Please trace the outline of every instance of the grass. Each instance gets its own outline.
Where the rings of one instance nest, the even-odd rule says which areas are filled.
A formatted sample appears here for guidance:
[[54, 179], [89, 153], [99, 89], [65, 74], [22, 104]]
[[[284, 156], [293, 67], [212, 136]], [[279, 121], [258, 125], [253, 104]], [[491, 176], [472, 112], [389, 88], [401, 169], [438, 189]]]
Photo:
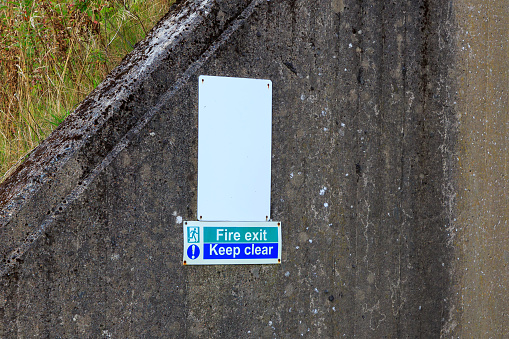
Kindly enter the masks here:
[[90, 91], [94, 89], [134, 46], [136, 42], [144, 38], [149, 30], [168, 10], [174, 0], [18, 0], [12, 1], [0, 0], [0, 79], [2, 83], [0, 87], [0, 177], [9, 172], [9, 169], [18, 164], [59, 124]]

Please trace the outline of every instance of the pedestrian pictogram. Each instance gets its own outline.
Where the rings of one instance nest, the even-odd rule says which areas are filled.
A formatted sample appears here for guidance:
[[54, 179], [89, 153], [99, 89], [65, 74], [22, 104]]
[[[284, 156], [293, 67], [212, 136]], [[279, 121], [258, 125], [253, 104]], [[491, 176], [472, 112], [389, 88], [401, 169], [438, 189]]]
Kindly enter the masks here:
[[188, 241], [186, 242], [191, 243], [199, 243], [199, 227], [187, 227]]

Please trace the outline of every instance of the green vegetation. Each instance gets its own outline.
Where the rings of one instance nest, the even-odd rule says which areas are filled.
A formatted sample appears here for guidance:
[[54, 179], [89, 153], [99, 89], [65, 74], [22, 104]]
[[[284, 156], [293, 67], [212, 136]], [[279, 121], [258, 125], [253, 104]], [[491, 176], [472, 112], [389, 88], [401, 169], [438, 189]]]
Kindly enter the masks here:
[[0, 177], [21, 160], [55, 128], [91, 90], [93, 90], [133, 47], [135, 43], [144, 38], [148, 31], [168, 10], [174, 0], [18, 0], [10, 1], [0, 0], [0, 79], [2, 83], [0, 87]]

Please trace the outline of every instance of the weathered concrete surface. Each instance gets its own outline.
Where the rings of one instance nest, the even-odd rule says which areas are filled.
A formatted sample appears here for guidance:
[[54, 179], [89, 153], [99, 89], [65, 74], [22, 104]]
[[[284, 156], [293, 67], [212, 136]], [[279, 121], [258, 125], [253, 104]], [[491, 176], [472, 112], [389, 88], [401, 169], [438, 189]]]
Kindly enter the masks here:
[[457, 224], [452, 231], [457, 232], [457, 258], [460, 262], [457, 276], [459, 280], [457, 291], [461, 301], [456, 307], [463, 313], [458, 324], [460, 328], [458, 332], [463, 337], [492, 338], [509, 338], [509, 60], [509, 1], [457, 1], [455, 6], [459, 25], [458, 53], [459, 89], [457, 111], [459, 126], [458, 155]]
[[[490, 25], [476, 24], [472, 1], [324, 1], [201, 1], [186, 1], [174, 8], [135, 50], [28, 159], [2, 186], [0, 233], [0, 337], [287, 337], [507, 337], [507, 197], [507, 33], [507, 6], [491, 7], [485, 13]], [[273, 80], [273, 143], [272, 218], [283, 222], [283, 261], [282, 265], [182, 267], [182, 219], [196, 219], [197, 83], [198, 74], [267, 78]], [[490, 48], [481, 49], [482, 38], [468, 38], [473, 33], [487, 34]], [[468, 42], [475, 53], [462, 51]]]

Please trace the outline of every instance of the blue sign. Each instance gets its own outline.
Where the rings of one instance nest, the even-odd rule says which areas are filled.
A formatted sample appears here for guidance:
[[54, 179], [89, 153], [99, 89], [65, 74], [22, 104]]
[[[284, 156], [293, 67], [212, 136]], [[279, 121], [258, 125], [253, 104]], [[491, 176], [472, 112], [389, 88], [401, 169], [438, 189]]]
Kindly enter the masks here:
[[194, 245], [190, 245], [187, 250], [187, 255], [189, 259], [194, 260], [198, 258], [200, 254], [200, 249], [197, 245], [193, 244]]
[[204, 246], [204, 259], [264, 259], [271, 258], [278, 259], [278, 243], [264, 243], [260, 244], [256, 243], [230, 244], [206, 243]]

